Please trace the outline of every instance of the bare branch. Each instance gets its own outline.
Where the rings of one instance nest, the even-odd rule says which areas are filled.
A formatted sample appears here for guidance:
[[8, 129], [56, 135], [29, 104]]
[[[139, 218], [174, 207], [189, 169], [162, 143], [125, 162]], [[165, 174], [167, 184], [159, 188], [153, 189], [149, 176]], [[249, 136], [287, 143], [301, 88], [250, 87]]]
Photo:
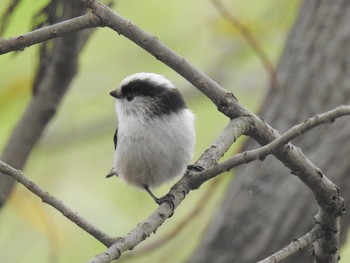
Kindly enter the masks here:
[[293, 254], [306, 247], [310, 245], [323, 236], [324, 236], [324, 232], [320, 227], [316, 225], [312, 230], [303, 236], [299, 238], [294, 240], [288, 245], [279, 251], [270, 256], [263, 260], [258, 262], [259, 263], [277, 263], [282, 261]]
[[80, 31], [80, 30], [100, 26], [100, 20], [95, 16], [91, 14], [87, 14], [82, 16], [70, 19], [53, 25], [38, 29], [16, 37], [12, 37], [8, 39], [0, 38], [0, 55], [13, 51], [18, 50], [22, 51], [27, 47], [55, 38], [64, 36], [70, 33]]
[[210, 167], [216, 165], [216, 163], [239, 137], [249, 132], [252, 124], [252, 119], [245, 117], [241, 117], [243, 118], [239, 118], [231, 120], [228, 125], [221, 133], [205, 152], [203, 153], [195, 164], [205, 169]]
[[339, 260], [340, 233], [340, 217], [334, 218], [330, 217], [326, 210], [319, 207], [319, 211], [315, 217], [315, 224], [319, 226], [323, 230], [324, 234], [313, 245], [312, 254], [314, 258], [316, 263], [337, 263]]
[[[212, 180], [209, 186], [202, 195], [200, 199], [196, 203], [192, 205], [192, 208], [188, 214], [178, 223], [177, 223], [176, 227], [169, 231], [163, 236], [159, 237], [151, 243], [140, 248], [134, 250], [128, 253], [124, 259], [127, 259], [136, 257], [138, 258], [146, 254], [150, 253], [159, 248], [167, 244], [168, 241], [173, 239], [181, 233], [185, 228], [191, 224], [191, 220], [196, 217], [200, 215], [204, 208], [203, 204], [207, 204], [212, 196], [214, 195], [216, 189], [219, 184], [220, 180]], [[221, 177], [216, 179], [223, 178]]]
[[0, 160], [0, 170], [1, 172], [14, 178], [23, 185], [30, 191], [39, 197], [40, 197], [43, 202], [50, 205], [56, 209], [71, 221], [84, 230], [93, 236], [102, 243], [107, 246], [110, 246], [116, 239], [109, 236], [98, 229], [86, 221], [83, 217], [79, 216], [76, 212], [65, 206], [63, 202], [52, 196], [47, 192], [42, 189], [35, 183], [27, 178], [21, 171], [14, 168]]
[[[327, 112], [310, 118], [300, 124], [296, 125], [275, 140], [268, 144], [257, 149], [244, 152], [235, 155], [231, 158], [215, 166], [211, 167], [204, 171], [196, 174], [191, 177], [192, 184], [194, 185], [194, 188], [198, 188], [201, 184], [217, 175], [227, 171], [244, 163], [248, 163], [257, 160], [263, 160], [267, 155], [279, 152], [281, 147], [302, 134], [321, 124], [334, 122], [333, 121], [337, 118], [348, 115], [350, 115], [350, 106], [340, 106], [336, 108]], [[284, 146], [285, 150], [291, 150], [295, 147], [290, 144]]]

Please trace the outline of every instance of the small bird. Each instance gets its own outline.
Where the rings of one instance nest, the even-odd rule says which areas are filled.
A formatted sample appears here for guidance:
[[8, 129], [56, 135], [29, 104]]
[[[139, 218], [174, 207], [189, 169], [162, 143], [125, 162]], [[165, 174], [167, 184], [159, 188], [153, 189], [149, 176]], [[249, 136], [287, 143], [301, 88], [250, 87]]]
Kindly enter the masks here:
[[194, 115], [186, 106], [182, 95], [168, 79], [161, 75], [143, 72], [134, 74], [127, 77], [121, 82], [119, 89], [109, 92], [116, 99], [115, 104], [118, 122], [118, 127], [114, 135], [114, 143], [115, 149], [114, 166], [107, 176], [108, 177], [115, 175], [121, 178], [127, 183], [146, 190], [157, 204], [164, 202], [164, 198], [157, 198], [149, 189], [157, 187], [176, 177], [184, 174], [193, 154], [195, 143]]

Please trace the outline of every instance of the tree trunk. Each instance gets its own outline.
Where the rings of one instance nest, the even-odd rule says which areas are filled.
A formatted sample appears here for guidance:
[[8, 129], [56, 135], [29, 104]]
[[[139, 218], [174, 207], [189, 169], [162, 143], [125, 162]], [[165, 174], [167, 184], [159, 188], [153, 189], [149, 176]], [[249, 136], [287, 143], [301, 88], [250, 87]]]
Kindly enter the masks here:
[[[199, 246], [190, 259], [190, 263], [203, 262], [255, 262], [261, 260], [311, 229], [313, 217], [317, 210], [317, 204], [310, 190], [274, 157], [268, 157], [265, 161], [252, 163], [236, 170], [236, 176], [228, 188], [221, 205], [210, 223]], [[350, 0], [305, 0], [301, 7], [299, 15], [287, 41], [285, 49], [277, 70], [277, 90], [271, 90], [266, 99], [261, 115], [267, 122], [282, 132], [307, 118], [342, 104], [350, 104]], [[293, 142], [334, 182], [339, 186], [342, 195], [349, 204], [350, 201], [350, 191], [345, 190], [350, 184], [349, 170], [350, 143], [350, 120], [343, 118], [329, 125], [324, 125], [309, 132]], [[307, 249], [289, 258], [286, 262], [312, 262], [311, 255]], [[343, 241], [350, 222], [349, 213], [342, 218], [342, 239]], [[245, 144], [245, 149], [252, 149], [258, 145], [250, 140]]]
[[[22, 169], [33, 148], [39, 139], [45, 128], [55, 114], [58, 107], [77, 72], [79, 55], [90, 31], [85, 31], [73, 34], [53, 40], [52, 52], [50, 56], [42, 60], [39, 66], [38, 71], [43, 73], [38, 75], [34, 86], [32, 99], [22, 117], [13, 132], [1, 156], [1, 160], [9, 164], [18, 169]], [[64, 20], [84, 14], [87, 9], [78, 1], [65, 0], [60, 2], [62, 9], [62, 17], [56, 17], [60, 20]], [[11, 177], [0, 172], [0, 208], [4, 205], [12, 191], [16, 181]]]

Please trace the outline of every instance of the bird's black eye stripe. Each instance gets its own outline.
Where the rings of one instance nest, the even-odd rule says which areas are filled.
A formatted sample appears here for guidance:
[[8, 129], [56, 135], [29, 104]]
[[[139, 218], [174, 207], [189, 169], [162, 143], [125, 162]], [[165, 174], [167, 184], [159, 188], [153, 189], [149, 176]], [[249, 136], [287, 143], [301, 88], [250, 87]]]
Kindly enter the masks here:
[[125, 96], [128, 101], [131, 101], [134, 97], [134, 95], [130, 93], [127, 93]]
[[135, 80], [122, 87], [122, 93], [124, 97], [127, 97], [129, 94], [135, 96], [143, 96], [152, 97], [156, 96], [159, 91], [159, 88], [155, 85], [153, 83], [139, 80]]
[[131, 101], [133, 98], [138, 96], [152, 98], [155, 103], [153, 106], [152, 114], [155, 115], [169, 114], [185, 108], [186, 106], [184, 101], [181, 95], [178, 90], [166, 87], [163, 87], [154, 82], [146, 80], [134, 80], [121, 87], [121, 94], [127, 101]]

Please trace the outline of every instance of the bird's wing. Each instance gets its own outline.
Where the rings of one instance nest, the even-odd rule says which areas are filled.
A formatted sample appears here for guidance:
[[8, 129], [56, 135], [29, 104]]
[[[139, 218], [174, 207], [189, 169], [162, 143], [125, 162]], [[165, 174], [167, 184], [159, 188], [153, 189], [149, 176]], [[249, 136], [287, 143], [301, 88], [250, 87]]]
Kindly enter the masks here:
[[113, 139], [114, 143], [114, 148], [115, 150], [117, 146], [118, 134], [118, 128], [117, 128], [114, 135]]

